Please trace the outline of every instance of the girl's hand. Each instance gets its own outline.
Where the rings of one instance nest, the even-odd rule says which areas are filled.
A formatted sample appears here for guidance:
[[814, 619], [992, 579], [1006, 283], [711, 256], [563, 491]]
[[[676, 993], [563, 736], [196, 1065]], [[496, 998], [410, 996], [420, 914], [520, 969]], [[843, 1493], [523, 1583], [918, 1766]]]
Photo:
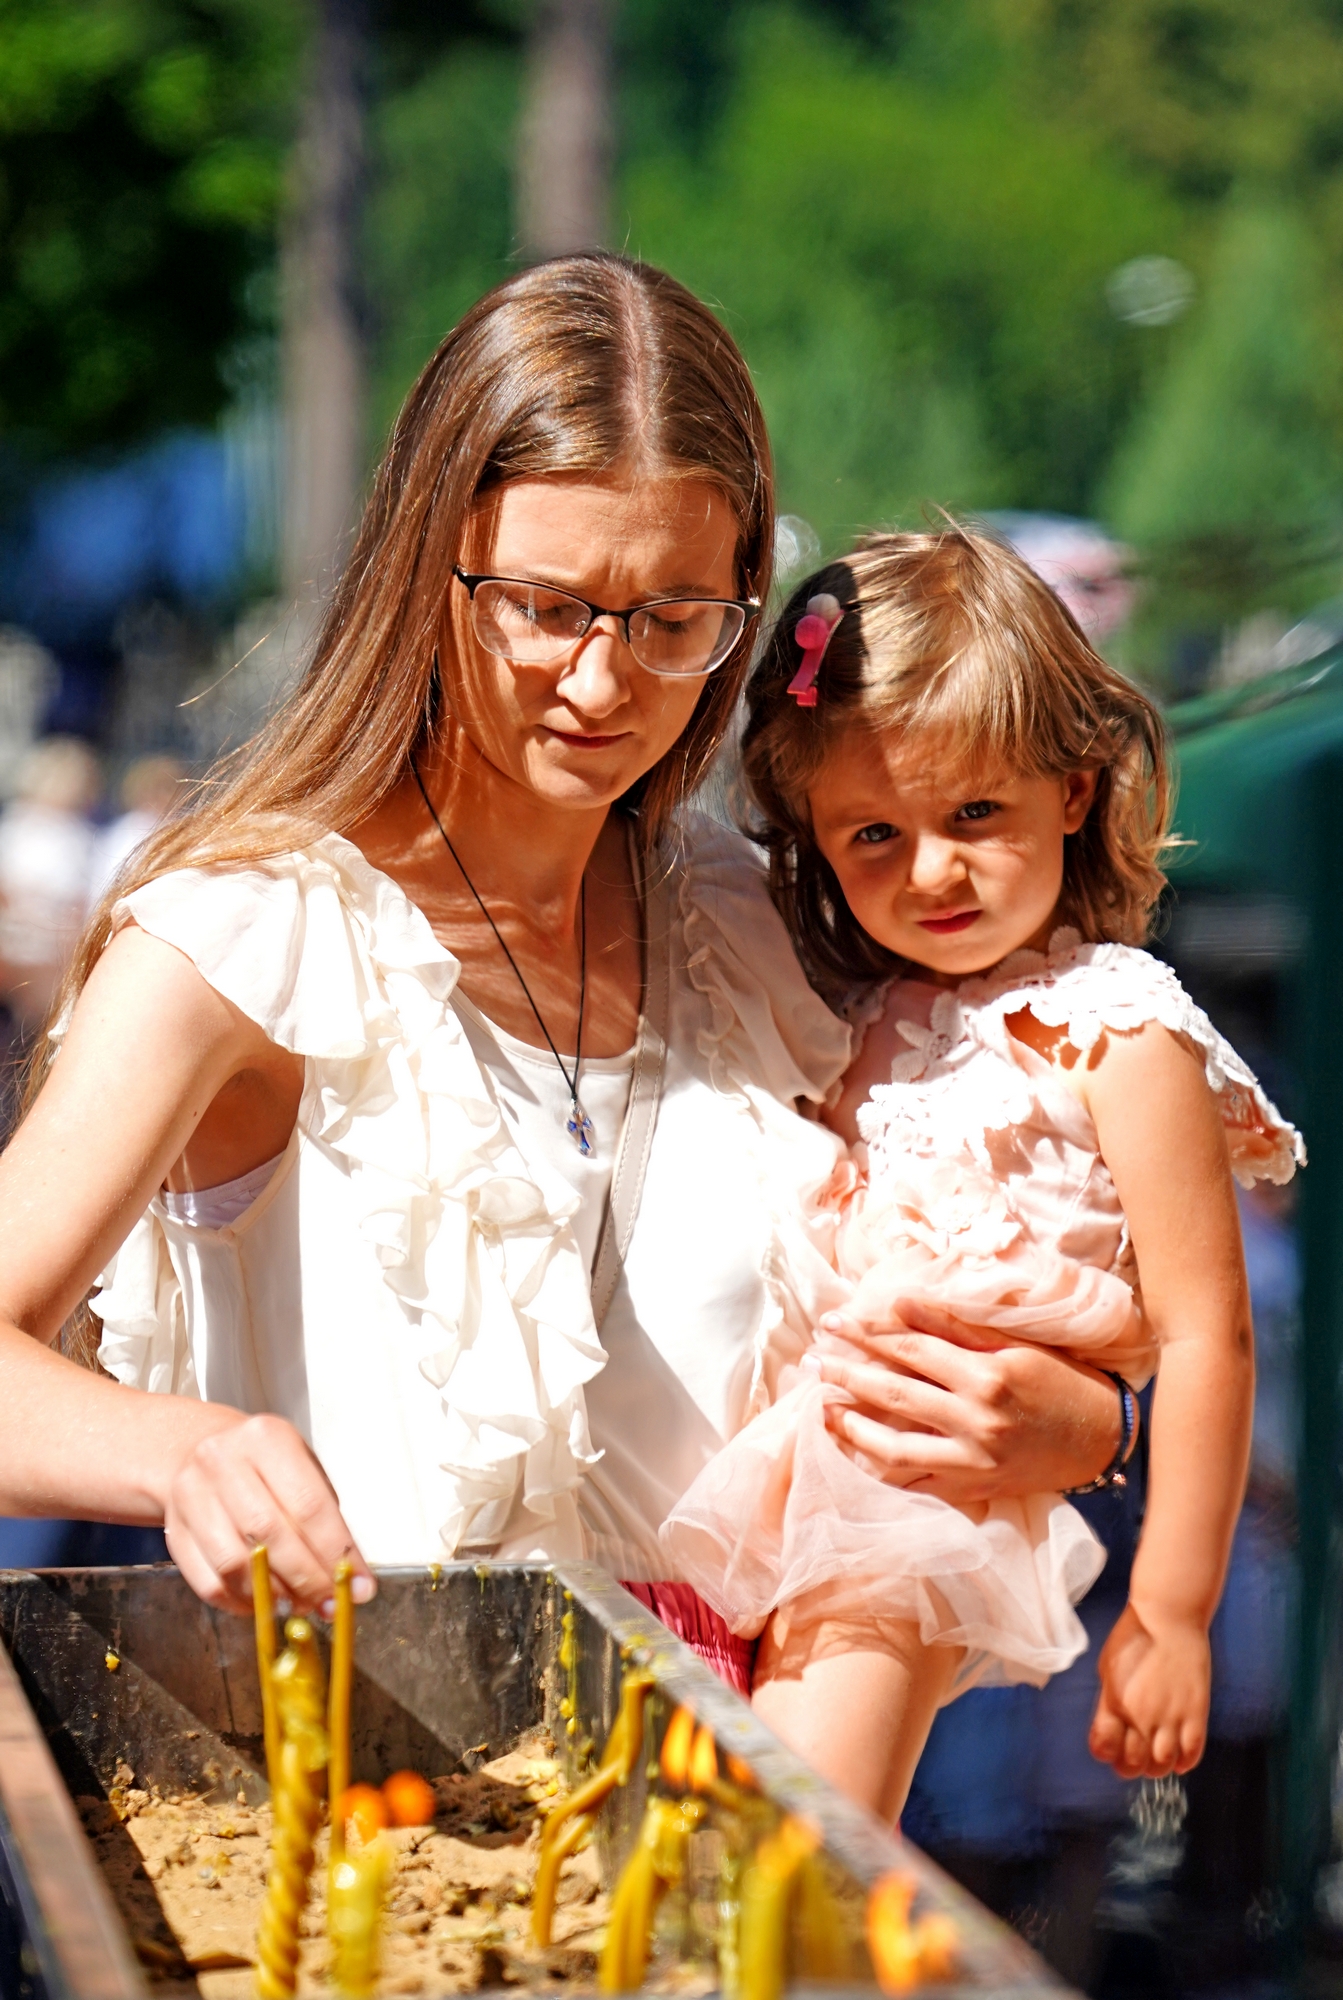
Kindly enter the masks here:
[[1210, 1649], [1205, 1630], [1192, 1620], [1163, 1617], [1155, 1631], [1149, 1630], [1130, 1602], [1121, 1615], [1099, 1657], [1101, 1690], [1089, 1737], [1091, 1753], [1125, 1779], [1183, 1774], [1198, 1762], [1205, 1746], [1211, 1682]]
[[193, 1442], [172, 1474], [164, 1500], [164, 1525], [170, 1553], [189, 1584], [205, 1602], [242, 1615], [251, 1615], [250, 1556], [257, 1544], [265, 1543], [277, 1597], [288, 1598], [297, 1608], [331, 1615], [334, 1566], [346, 1554], [354, 1562], [353, 1593], [356, 1602], [368, 1602], [377, 1587], [357, 1551], [330, 1483], [313, 1453], [292, 1425], [276, 1416], [239, 1417]]
[[827, 1314], [820, 1325], [872, 1356], [867, 1363], [813, 1349], [822, 1380], [846, 1388], [857, 1407], [834, 1406], [827, 1417], [841, 1444], [862, 1454], [890, 1482], [960, 1504], [1053, 1491], [1086, 1484], [1109, 1466], [1121, 1440], [1121, 1415], [1114, 1385], [1100, 1373], [1055, 1350], [1008, 1344], [998, 1336], [963, 1324], [941, 1308], [901, 1299], [862, 1314]]

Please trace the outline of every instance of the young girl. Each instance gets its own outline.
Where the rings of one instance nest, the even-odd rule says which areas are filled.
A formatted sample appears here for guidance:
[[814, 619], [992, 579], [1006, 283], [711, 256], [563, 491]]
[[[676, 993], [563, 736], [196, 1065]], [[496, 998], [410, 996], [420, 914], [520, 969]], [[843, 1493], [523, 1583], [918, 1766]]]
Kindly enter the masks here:
[[859, 1348], [861, 1322], [875, 1303], [935, 1302], [974, 1326], [1065, 1348], [1114, 1377], [1125, 1418], [1113, 1481], [1134, 1445], [1136, 1391], [1161, 1363], [1152, 1422], [1148, 1511], [1127, 1607], [1103, 1650], [1091, 1749], [1125, 1775], [1186, 1771], [1202, 1754], [1209, 1697], [1208, 1628], [1219, 1598], [1246, 1470], [1253, 1399], [1252, 1336], [1232, 1180], [1289, 1179], [1303, 1146], [1168, 967], [1139, 948], [1161, 888], [1169, 796], [1161, 723], [1150, 702], [1093, 651], [1057, 599], [1016, 556], [985, 537], [957, 529], [876, 537], [799, 588], [750, 683], [744, 769], [764, 817], [775, 898], [814, 977], [841, 991], [867, 1033], [828, 1116], [854, 1156], [816, 1204], [833, 1215], [837, 1266], [853, 1288], [849, 1312], [828, 1314], [809, 1353], [763, 1359], [774, 1400], [708, 1465], [669, 1517], [662, 1539], [683, 1574], [741, 1635], [762, 1633], [753, 1699], [767, 1722], [837, 1784], [885, 1815], [898, 1814], [937, 1706], [977, 1681], [1042, 1683], [1085, 1650], [1074, 1606], [1103, 1567], [1105, 1551], [1059, 1494], [959, 1505], [881, 1479], [881, 1426], [859, 1415], [843, 1384], [878, 1352], [895, 1425], [927, 1432], [930, 1473], [941, 1445], [889, 1338]]

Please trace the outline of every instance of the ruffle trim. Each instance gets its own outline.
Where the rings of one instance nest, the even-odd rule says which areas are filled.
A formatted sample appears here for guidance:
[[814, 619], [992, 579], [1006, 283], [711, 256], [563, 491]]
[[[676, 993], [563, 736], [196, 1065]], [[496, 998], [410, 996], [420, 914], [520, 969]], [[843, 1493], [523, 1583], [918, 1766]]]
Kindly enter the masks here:
[[[563, 1185], [541, 1185], [519, 1156], [449, 1001], [459, 972], [418, 908], [351, 843], [332, 833], [302, 850], [248, 869], [179, 871], [150, 883], [115, 906], [114, 923], [132, 921], [184, 952], [208, 980], [280, 1045], [307, 1059], [299, 1134], [342, 1158], [358, 1195], [359, 1231], [407, 1322], [426, 1336], [419, 1369], [442, 1395], [444, 1452], [457, 1503], [440, 1531], [449, 1554], [576, 1518], [561, 1502], [595, 1461], [582, 1388], [606, 1365], [571, 1219], [577, 1201]], [[789, 1099], [821, 1100], [848, 1063], [849, 1032], [806, 984], [748, 842], [696, 814], [673, 864], [690, 981], [707, 1005], [697, 1044], [716, 1087], [750, 1107], [762, 1193], [778, 1228], [762, 1274], [771, 1307], [757, 1347], [757, 1376], [770, 1332], [788, 1319], [787, 1360], [839, 1286], [830, 1260], [834, 1215], [803, 1218], [796, 1203], [798, 1128]], [[159, 1219], [149, 1211], [105, 1270], [95, 1308], [104, 1321], [103, 1360], [121, 1381], [194, 1392], [181, 1295]], [[830, 1174], [838, 1143], [816, 1126], [818, 1185]]]
[[[938, 1144], [964, 1145], [985, 1158], [984, 1134], [1024, 1120], [1033, 1105], [1030, 1080], [1013, 1055], [1007, 1018], [1026, 1008], [1044, 1025], [1066, 1029], [1070, 1043], [1085, 1057], [1106, 1031], [1131, 1032], [1153, 1021], [1192, 1042], [1203, 1058], [1208, 1086], [1218, 1098], [1236, 1180], [1247, 1188], [1262, 1178], [1282, 1185], [1307, 1161], [1304, 1140], [1272, 1104], [1248, 1066], [1186, 992], [1171, 967], [1143, 950], [1121, 944], [1086, 944], [1074, 929], [1056, 930], [1046, 952], [1019, 950], [988, 973], [965, 981], [935, 999], [927, 1027], [906, 1020], [896, 1024], [910, 1051], [893, 1062], [891, 1086], [879, 1086], [858, 1115], [864, 1138], [877, 1146], [898, 1143], [893, 1115], [902, 1084], [920, 1082], [932, 1099], [916, 1117]], [[994, 1065], [996, 1080], [986, 1102], [977, 1089], [973, 1114], [956, 1084], [957, 1075], [986, 1048], [1010, 1061]]]
[[759, 853], [744, 837], [697, 813], [686, 817], [678, 901], [692, 985], [706, 1003], [707, 1018], [696, 1039], [714, 1088], [741, 1104], [755, 1131], [754, 1161], [760, 1197], [772, 1224], [760, 1273], [767, 1305], [756, 1335], [748, 1408], [752, 1414], [768, 1404], [780, 1370], [798, 1360], [822, 1311], [843, 1304], [851, 1288], [835, 1272], [836, 1211], [819, 1201], [843, 1148], [827, 1129], [817, 1123], [815, 1185], [798, 1189], [796, 1100], [824, 1106], [850, 1064], [852, 1031], [811, 988], [771, 900]]
[[[580, 1253], [570, 1225], [577, 1198], [538, 1185], [519, 1156], [449, 1001], [459, 970], [417, 907], [350, 842], [332, 834], [295, 853], [250, 870], [180, 871], [147, 885], [116, 906], [115, 923], [132, 920], [189, 956], [206, 978], [281, 1045], [308, 1060], [299, 1132], [343, 1159], [357, 1193], [360, 1231], [405, 1319], [427, 1336], [419, 1369], [442, 1395], [444, 1467], [455, 1489], [455, 1505], [439, 1531], [449, 1554], [573, 1514], [559, 1505], [594, 1461], [582, 1388], [605, 1364]], [[112, 1372], [143, 1387], [184, 1388], [182, 1306], [161, 1228], [152, 1212], [139, 1223], [104, 1274], [95, 1309], [105, 1324], [102, 1358]]]
[[97, 1280], [100, 1290], [90, 1298], [90, 1309], [104, 1324], [97, 1357], [104, 1369], [122, 1384], [155, 1393], [200, 1397], [186, 1330], [182, 1293], [163, 1232], [151, 1211], [140, 1219]]

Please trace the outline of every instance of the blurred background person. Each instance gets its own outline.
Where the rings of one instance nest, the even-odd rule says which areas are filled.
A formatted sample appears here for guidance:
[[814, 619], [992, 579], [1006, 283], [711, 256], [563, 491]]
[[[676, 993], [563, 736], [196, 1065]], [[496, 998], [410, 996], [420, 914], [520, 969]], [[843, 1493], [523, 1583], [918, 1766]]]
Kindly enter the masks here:
[[128, 858], [170, 812], [182, 795], [188, 771], [180, 758], [156, 754], [134, 760], [125, 772], [119, 787], [120, 814], [98, 833], [93, 845], [88, 884], [88, 905], [94, 905], [110, 886]]
[[20, 768], [16, 796], [0, 815], [0, 991], [21, 1042], [26, 1043], [44, 1019], [86, 914], [96, 841], [91, 815], [102, 789], [99, 761], [86, 744], [69, 737], [51, 737], [33, 747]]
[[1134, 556], [1094, 522], [1042, 514], [996, 513], [988, 515], [988, 525], [1008, 541], [1061, 600], [1093, 644], [1101, 648], [1127, 624], [1135, 605], [1136, 591], [1130, 571]]

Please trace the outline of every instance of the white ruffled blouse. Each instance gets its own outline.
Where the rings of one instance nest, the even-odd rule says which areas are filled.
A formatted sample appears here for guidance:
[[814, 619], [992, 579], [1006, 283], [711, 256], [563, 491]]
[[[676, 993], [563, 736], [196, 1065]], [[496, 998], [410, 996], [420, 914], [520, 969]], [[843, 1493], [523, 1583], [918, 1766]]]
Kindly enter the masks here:
[[179, 949], [276, 1043], [306, 1059], [296, 1131], [266, 1189], [232, 1226], [201, 1229], [154, 1201], [102, 1275], [93, 1308], [104, 1324], [100, 1360], [122, 1383], [285, 1415], [312, 1444], [364, 1554], [374, 1563], [419, 1563], [475, 1551], [552, 1560], [583, 1555], [628, 1578], [666, 1577], [655, 1531], [675, 1499], [767, 1394], [777, 1366], [801, 1353], [819, 1313], [838, 1300], [830, 1217], [800, 1199], [833, 1171], [839, 1142], [791, 1108], [797, 1099], [820, 1103], [847, 1065], [850, 1033], [809, 988], [767, 894], [757, 854], [738, 836], [698, 816], [687, 823], [674, 861], [671, 1017], [663, 1094], [638, 1218], [621, 1281], [598, 1337], [573, 1218], [574, 1191], [523, 1159], [451, 1002], [460, 967], [398, 885], [336, 834], [262, 865], [169, 873], [124, 898], [115, 914]]

